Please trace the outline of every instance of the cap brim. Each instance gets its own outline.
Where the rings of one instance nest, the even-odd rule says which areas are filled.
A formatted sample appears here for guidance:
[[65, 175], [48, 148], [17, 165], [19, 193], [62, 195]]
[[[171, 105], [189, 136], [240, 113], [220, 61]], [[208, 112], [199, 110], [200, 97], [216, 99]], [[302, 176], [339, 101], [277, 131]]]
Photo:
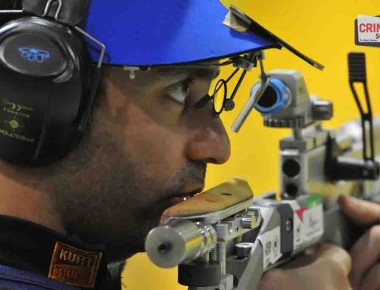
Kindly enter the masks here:
[[[121, 0], [112, 1], [113, 3], [103, 0], [93, 0], [90, 6], [88, 18], [85, 27], [86, 31], [106, 46], [106, 56], [104, 62], [106, 64], [132, 66], [149, 66], [178, 64], [222, 58], [241, 53], [275, 47], [279, 47], [278, 44], [253, 33], [241, 33], [224, 25], [223, 21], [228, 11], [218, 0], [167, 0], [163, 1]], [[94, 62], [98, 61], [100, 55], [92, 50], [92, 57]]]

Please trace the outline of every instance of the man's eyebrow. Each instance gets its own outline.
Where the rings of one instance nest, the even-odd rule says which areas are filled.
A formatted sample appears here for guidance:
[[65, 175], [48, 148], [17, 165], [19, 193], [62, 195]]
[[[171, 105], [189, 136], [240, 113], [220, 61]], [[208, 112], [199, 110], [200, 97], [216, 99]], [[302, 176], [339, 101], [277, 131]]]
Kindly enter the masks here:
[[195, 72], [194, 76], [200, 78], [208, 80], [213, 80], [218, 77], [220, 73], [220, 69], [219, 68], [215, 69], [216, 68], [210, 69], [211, 68], [207, 69], [197, 69]]
[[158, 77], [159, 81], [169, 81], [178, 79], [179, 80], [186, 78], [198, 78], [203, 79], [208, 81], [213, 80], [218, 77], [220, 73], [220, 68], [216, 67], [201, 67], [193, 68], [195, 67], [185, 68], [163, 68], [157, 69]]

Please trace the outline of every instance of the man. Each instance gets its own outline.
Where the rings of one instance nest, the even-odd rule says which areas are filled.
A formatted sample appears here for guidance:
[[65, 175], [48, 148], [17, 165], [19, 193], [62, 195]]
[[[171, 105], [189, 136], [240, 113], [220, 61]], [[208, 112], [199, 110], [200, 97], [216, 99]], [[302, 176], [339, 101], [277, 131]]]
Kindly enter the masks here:
[[[198, 106], [199, 102], [209, 91], [210, 82], [217, 77], [219, 69], [214, 60], [248, 51], [274, 46], [271, 42], [256, 36], [243, 35], [224, 26], [221, 22], [226, 11], [218, 1], [184, 1], [179, 4], [172, 1], [163, 10], [162, 3], [152, 1], [149, 7], [144, 7], [136, 1], [119, 1], [112, 6], [101, 0], [94, 0], [90, 9], [86, 30], [106, 44], [108, 54], [104, 62], [110, 65], [104, 67], [100, 90], [93, 108], [91, 121], [79, 144], [61, 158], [43, 166], [26, 166], [4, 161], [0, 162], [0, 214], [0, 265], [0, 286], [16, 289], [32, 284], [53, 289], [73, 289], [69, 286], [103, 289], [119, 287], [117, 262], [143, 250], [144, 238], [148, 231], [157, 224], [163, 209], [202, 191], [207, 163], [221, 164], [229, 160], [230, 146], [225, 129], [213, 110], [211, 101]], [[334, 246], [323, 245], [310, 250], [305, 257], [298, 261], [298, 268], [271, 271], [264, 276], [259, 289], [350, 289], [348, 278], [351, 262], [346, 252]], [[162, 27], [152, 21], [158, 10], [162, 13], [160, 20], [173, 18], [170, 26]], [[141, 71], [136, 71], [125, 65], [152, 67]], [[185, 30], [190, 20], [199, 26]], [[111, 277], [107, 269], [107, 263], [111, 271], [117, 277]], [[201, 11], [210, 8], [206, 18]], [[93, 52], [93, 61], [99, 56]], [[1, 137], [8, 141], [9, 134]], [[208, 29], [213, 24], [217, 30]], [[154, 41], [149, 45], [148, 39]], [[144, 30], [147, 21], [148, 29]]]

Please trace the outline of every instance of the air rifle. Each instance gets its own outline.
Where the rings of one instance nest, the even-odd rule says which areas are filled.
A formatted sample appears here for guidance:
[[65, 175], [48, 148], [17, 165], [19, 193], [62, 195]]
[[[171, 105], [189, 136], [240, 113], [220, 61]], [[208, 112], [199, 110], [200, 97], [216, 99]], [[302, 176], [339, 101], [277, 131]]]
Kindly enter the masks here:
[[[189, 290], [256, 290], [263, 272], [281, 265], [303, 252], [309, 246], [322, 242], [331, 242], [348, 249], [358, 236], [361, 229], [353, 225], [342, 213], [335, 201], [338, 195], [350, 195], [369, 200], [376, 200], [380, 191], [379, 172], [380, 148], [375, 146], [374, 140], [380, 139], [380, 117], [373, 120], [365, 73], [365, 55], [361, 53], [349, 53], [349, 75], [350, 85], [361, 115], [361, 120], [349, 122], [337, 130], [323, 129], [322, 122], [333, 117], [332, 103], [309, 96], [304, 80], [300, 72], [288, 70], [275, 70], [261, 76], [261, 81], [253, 86], [250, 98], [232, 129], [237, 132], [253, 108], [262, 114], [265, 126], [276, 128], [292, 128], [292, 136], [280, 140], [280, 201], [274, 192], [255, 198], [247, 182], [240, 179], [231, 180], [166, 210], [162, 215], [160, 226], [151, 230], [146, 239], [145, 248], [150, 259], [157, 265], [164, 268], [178, 266], [178, 280], [180, 284], [189, 286]], [[355, 86], [356, 82], [363, 86], [367, 108], [366, 112], [360, 101]]]

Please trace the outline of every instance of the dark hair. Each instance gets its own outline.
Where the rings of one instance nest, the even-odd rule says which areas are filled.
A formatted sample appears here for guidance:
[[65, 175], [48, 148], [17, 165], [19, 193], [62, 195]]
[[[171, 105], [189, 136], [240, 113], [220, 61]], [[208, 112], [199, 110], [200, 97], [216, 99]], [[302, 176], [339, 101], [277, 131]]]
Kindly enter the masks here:
[[12, 9], [22, 9], [22, 1], [20, 0], [1, 0], [0, 4], [0, 8], [1, 10]]

